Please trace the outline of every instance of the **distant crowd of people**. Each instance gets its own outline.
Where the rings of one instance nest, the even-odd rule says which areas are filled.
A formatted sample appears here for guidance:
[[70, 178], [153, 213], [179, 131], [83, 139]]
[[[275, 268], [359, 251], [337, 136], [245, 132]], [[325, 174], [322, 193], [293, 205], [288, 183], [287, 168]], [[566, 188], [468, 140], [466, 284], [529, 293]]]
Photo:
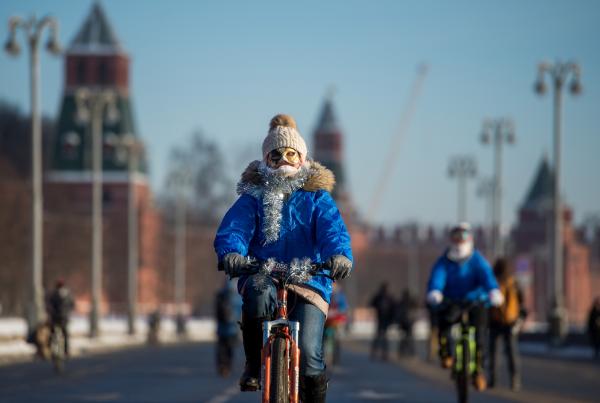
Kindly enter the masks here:
[[371, 345], [371, 359], [379, 358], [383, 360], [388, 360], [389, 349], [387, 336], [389, 328], [396, 325], [401, 333], [401, 337], [398, 346], [398, 354], [401, 356], [409, 356], [414, 354], [415, 350], [413, 338], [413, 326], [417, 318], [419, 304], [415, 297], [413, 297], [408, 289], [404, 290], [400, 298], [396, 299], [390, 292], [387, 283], [382, 283], [378, 291], [372, 298], [369, 305], [374, 309], [376, 316], [376, 323], [375, 336]]

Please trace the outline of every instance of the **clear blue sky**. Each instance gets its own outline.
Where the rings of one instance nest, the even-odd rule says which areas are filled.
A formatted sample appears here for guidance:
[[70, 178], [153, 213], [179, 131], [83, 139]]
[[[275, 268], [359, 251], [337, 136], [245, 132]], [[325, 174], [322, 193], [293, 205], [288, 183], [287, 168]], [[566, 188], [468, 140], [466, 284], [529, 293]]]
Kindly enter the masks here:
[[[371, 198], [386, 153], [397, 130], [418, 65], [425, 61], [430, 67], [412, 123], [402, 143], [393, 176], [375, 220], [389, 224], [413, 219], [436, 224], [452, 222], [456, 216], [456, 183], [446, 177], [449, 155], [475, 154], [482, 177], [492, 173], [492, 150], [478, 142], [483, 117], [510, 117], [516, 122], [517, 144], [505, 150], [504, 223], [514, 222], [517, 205], [521, 203], [544, 152], [552, 152], [551, 95], [539, 98], [531, 90], [539, 60], [574, 59], [582, 64], [584, 93], [579, 98], [564, 97], [563, 190], [578, 219], [587, 213], [600, 211], [600, 134], [599, 130], [600, 102], [600, 1], [317, 1], [295, 2], [102, 0], [102, 4], [117, 34], [132, 58], [132, 94], [139, 132], [147, 142], [150, 152], [153, 188], [161, 188], [171, 145], [184, 143], [192, 130], [199, 127], [226, 147], [232, 160], [239, 156], [240, 149], [255, 145], [257, 158], [270, 116], [281, 111], [296, 116], [301, 132], [310, 140], [327, 87], [336, 86], [335, 106], [346, 137], [346, 160], [350, 184], [357, 206], [364, 211]], [[70, 42], [91, 8], [92, 1], [63, 1], [3, 0], [0, 4], [0, 32], [4, 38], [8, 16], [49, 13], [60, 19], [62, 43]], [[28, 110], [28, 80], [25, 57], [14, 59], [0, 55], [0, 96]], [[42, 58], [43, 112], [57, 115], [63, 79], [63, 61], [45, 54]], [[469, 192], [469, 219], [478, 222], [483, 218], [483, 201], [475, 196], [475, 182], [471, 182]]]

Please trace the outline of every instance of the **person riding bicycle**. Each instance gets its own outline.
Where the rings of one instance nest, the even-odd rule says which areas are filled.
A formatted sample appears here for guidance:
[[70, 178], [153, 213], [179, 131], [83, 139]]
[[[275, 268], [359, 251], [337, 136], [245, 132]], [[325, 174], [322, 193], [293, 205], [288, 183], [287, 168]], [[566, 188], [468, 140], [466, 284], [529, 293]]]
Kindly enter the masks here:
[[473, 381], [476, 390], [484, 390], [486, 386], [486, 379], [483, 368], [483, 359], [485, 342], [486, 318], [486, 305], [500, 306], [504, 299], [490, 266], [484, 257], [475, 249], [471, 229], [469, 223], [460, 223], [449, 231], [450, 245], [433, 266], [428, 284], [427, 303], [433, 307], [440, 307], [437, 311], [439, 331], [438, 341], [439, 345], [439, 351], [442, 367], [450, 368], [453, 363], [450, 346], [450, 327], [461, 318], [457, 313], [458, 304], [466, 301], [481, 302], [475, 305], [468, 311], [470, 325], [476, 327], [476, 372]]
[[[239, 197], [226, 214], [217, 232], [214, 244], [219, 261], [229, 276], [240, 276], [237, 289], [242, 296], [242, 329], [246, 366], [240, 381], [241, 391], [258, 390], [260, 381], [262, 334], [261, 323], [272, 318], [275, 311], [276, 295], [274, 285], [258, 287], [259, 276], [244, 275], [248, 255], [262, 261], [272, 258], [287, 265], [295, 258], [309, 258], [314, 263], [325, 263], [335, 280], [347, 278], [353, 267], [349, 234], [331, 194], [335, 180], [332, 172], [318, 163], [309, 159], [307, 146], [300, 134], [293, 118], [288, 115], [277, 115], [271, 120], [268, 133], [262, 144], [262, 160], [252, 162], [245, 170], [237, 187]], [[300, 395], [303, 402], [325, 402], [327, 383], [322, 352], [323, 331], [332, 289], [332, 280], [323, 276], [314, 276], [303, 285], [291, 285], [288, 301], [290, 319], [300, 322]]]
[[54, 326], [59, 326], [63, 333], [65, 342], [65, 356], [69, 357], [69, 342], [68, 323], [70, 314], [74, 307], [74, 302], [70, 291], [65, 285], [64, 280], [60, 279], [56, 281], [54, 290], [49, 295], [47, 299], [47, 306], [48, 318], [50, 322], [50, 328], [54, 330]]

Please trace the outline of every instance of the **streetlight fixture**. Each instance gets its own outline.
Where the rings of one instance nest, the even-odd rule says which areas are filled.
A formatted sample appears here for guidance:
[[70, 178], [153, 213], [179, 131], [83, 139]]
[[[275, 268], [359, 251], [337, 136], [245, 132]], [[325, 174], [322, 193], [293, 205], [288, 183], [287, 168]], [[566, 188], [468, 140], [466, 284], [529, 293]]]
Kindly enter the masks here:
[[570, 77], [569, 89], [572, 95], [578, 95], [582, 92], [581, 79], [581, 70], [579, 64], [572, 62], [557, 62], [553, 64], [545, 62], [539, 64], [536, 81], [533, 88], [537, 94], [542, 95], [547, 91], [544, 79], [545, 75], [549, 74], [553, 87], [553, 122], [554, 156], [553, 213], [553, 227], [552, 260], [554, 271], [554, 295], [556, 303], [556, 312], [563, 312], [562, 317], [558, 318], [559, 326], [555, 326], [562, 334], [553, 335], [559, 339], [563, 339], [566, 328], [567, 319], [563, 313], [567, 312], [564, 308], [564, 274], [562, 230], [563, 225], [562, 214], [562, 205], [560, 197], [561, 173], [561, 125], [562, 91], [564, 85]]
[[35, 17], [25, 20], [19, 17], [10, 17], [9, 22], [9, 36], [5, 44], [5, 51], [14, 57], [20, 53], [20, 47], [16, 37], [18, 29], [23, 29], [29, 46], [30, 66], [30, 92], [31, 114], [32, 162], [32, 252], [30, 301], [28, 311], [28, 325], [30, 330], [42, 321], [44, 317], [43, 289], [42, 285], [43, 271], [43, 206], [42, 167], [43, 163], [42, 148], [41, 117], [39, 110], [40, 88], [39, 84], [40, 79], [39, 42], [44, 29], [48, 26], [50, 34], [46, 47], [54, 56], [60, 54], [61, 50], [58, 39], [59, 24], [55, 18], [47, 16], [38, 21]]
[[503, 253], [503, 246], [501, 230], [502, 210], [502, 153], [504, 143], [510, 144], [514, 144], [515, 140], [515, 132], [513, 122], [507, 118], [501, 118], [497, 119], [484, 119], [481, 137], [482, 144], [492, 144], [494, 148], [494, 173], [492, 197], [492, 257], [496, 258]]
[[118, 142], [117, 147], [119, 147], [118, 157], [124, 157], [128, 165], [128, 306], [127, 313], [128, 333], [132, 335], [136, 334], [137, 299], [139, 256], [139, 229], [137, 197], [136, 186], [136, 175], [139, 165], [139, 161], [144, 149], [142, 141], [132, 134], [124, 134]]
[[467, 179], [475, 177], [477, 172], [475, 160], [469, 156], [458, 156], [451, 159], [448, 169], [448, 174], [450, 178], [457, 177], [458, 187], [458, 222], [467, 221], [467, 192], [466, 187], [467, 183]]
[[75, 93], [77, 119], [82, 123], [90, 123], [92, 138], [92, 262], [91, 285], [92, 301], [90, 313], [90, 337], [95, 338], [99, 333], [99, 311], [102, 287], [102, 244], [103, 240], [102, 205], [102, 199], [103, 125], [105, 113], [109, 122], [118, 120], [119, 114], [116, 105], [116, 92], [112, 90], [91, 91], [83, 87]]

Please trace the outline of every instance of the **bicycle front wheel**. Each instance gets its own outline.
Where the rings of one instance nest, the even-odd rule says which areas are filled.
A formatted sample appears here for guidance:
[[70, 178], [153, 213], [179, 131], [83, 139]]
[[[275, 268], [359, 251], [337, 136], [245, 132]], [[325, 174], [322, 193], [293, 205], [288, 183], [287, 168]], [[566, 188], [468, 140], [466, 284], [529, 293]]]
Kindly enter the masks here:
[[271, 355], [271, 377], [269, 403], [289, 403], [289, 363], [287, 345], [287, 339], [283, 337], [276, 337], [273, 341]]
[[50, 342], [51, 346], [51, 356], [54, 367], [56, 372], [60, 373], [64, 370], [65, 348], [65, 337], [63, 333], [61, 328], [57, 326], [54, 329], [52, 333]]
[[469, 371], [470, 359], [469, 340], [466, 338], [462, 338], [460, 342], [457, 346], [455, 359], [461, 364], [456, 366], [456, 382], [458, 402], [461, 403], [468, 403], [469, 381]]

